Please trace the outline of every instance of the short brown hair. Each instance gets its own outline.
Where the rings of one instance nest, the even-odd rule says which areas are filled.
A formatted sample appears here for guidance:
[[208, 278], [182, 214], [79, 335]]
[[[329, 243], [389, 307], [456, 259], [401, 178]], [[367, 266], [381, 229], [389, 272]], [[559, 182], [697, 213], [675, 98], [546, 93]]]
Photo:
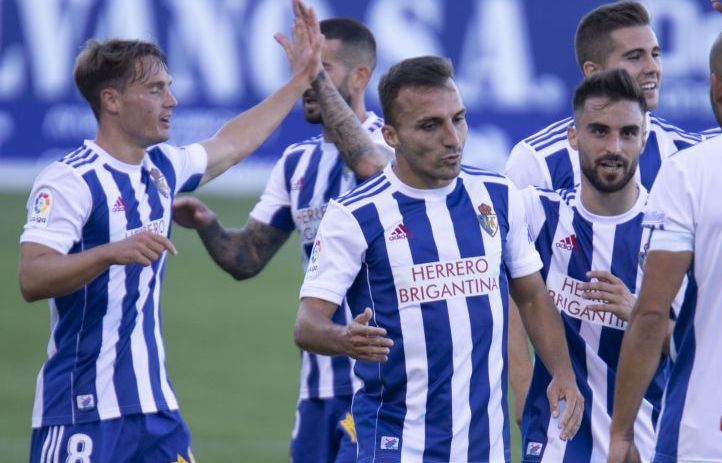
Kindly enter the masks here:
[[[89, 103], [97, 120], [100, 115], [100, 91], [105, 88], [112, 87], [122, 90], [130, 83], [145, 78], [157, 65], [167, 70], [167, 63], [166, 56], [156, 44], [149, 41], [112, 39], [104, 41], [92, 39], [87, 41], [83, 49], [76, 58], [74, 70], [74, 79], [77, 87], [83, 96]], [[144, 61], [145, 56], [152, 58], [150, 63]]]
[[392, 66], [379, 82], [378, 91], [383, 114], [386, 123], [392, 126], [396, 123], [395, 118], [394, 103], [401, 89], [407, 87], [444, 87], [449, 79], [453, 78], [453, 65], [449, 59], [436, 56], [424, 56], [404, 60]]
[[573, 99], [573, 108], [576, 116], [583, 109], [587, 100], [591, 98], [607, 98], [610, 102], [626, 101], [630, 101], [638, 104], [643, 115], [647, 110], [647, 106], [644, 94], [637, 82], [632, 78], [626, 70], [621, 69], [609, 69], [595, 73], [584, 79], [578, 86], [575, 91]]
[[610, 36], [614, 30], [627, 27], [649, 26], [650, 22], [649, 14], [643, 5], [637, 2], [623, 1], [601, 6], [587, 13], [579, 23], [575, 36], [575, 48], [577, 63], [582, 69], [585, 62], [590, 61], [604, 66], [614, 46]]

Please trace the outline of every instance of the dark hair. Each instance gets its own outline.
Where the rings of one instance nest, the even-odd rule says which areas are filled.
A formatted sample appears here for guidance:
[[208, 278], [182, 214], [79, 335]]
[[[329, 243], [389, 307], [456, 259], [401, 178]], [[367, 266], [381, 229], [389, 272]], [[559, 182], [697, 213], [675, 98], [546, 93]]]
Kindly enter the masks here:
[[343, 52], [340, 57], [350, 68], [361, 64], [366, 65], [373, 71], [376, 65], [376, 42], [372, 33], [365, 25], [351, 18], [331, 18], [320, 21], [320, 29], [323, 35], [328, 39], [336, 39], [341, 41], [344, 47]]
[[650, 24], [649, 14], [643, 5], [637, 2], [624, 1], [600, 6], [585, 15], [579, 23], [575, 36], [575, 49], [577, 62], [581, 69], [586, 61], [590, 61], [601, 65], [605, 65], [608, 57], [614, 47], [610, 36], [612, 32], [618, 29], [627, 27], [646, 26]]
[[[100, 115], [100, 91], [105, 88], [112, 87], [122, 90], [130, 83], [144, 78], [159, 66], [167, 70], [167, 61], [165, 55], [157, 45], [151, 42], [136, 40], [111, 39], [106, 41], [99, 41], [92, 39], [86, 42], [84, 48], [76, 58], [74, 70], [74, 77], [76, 85], [83, 96], [89, 103], [97, 120]], [[145, 57], [151, 57], [150, 61], [144, 60]]]
[[643, 114], [647, 112], [647, 106], [645, 97], [643, 92], [637, 83], [629, 74], [625, 69], [610, 69], [595, 73], [583, 80], [578, 86], [575, 91], [573, 101], [573, 107], [575, 114], [582, 109], [589, 98], [598, 97], [608, 98], [611, 102], [617, 102], [623, 100], [631, 101], [638, 103]]
[[394, 118], [394, 104], [401, 89], [405, 87], [444, 87], [449, 79], [453, 78], [453, 65], [449, 59], [436, 56], [424, 56], [404, 60], [392, 66], [379, 82], [378, 92], [385, 122], [393, 126], [396, 122]]

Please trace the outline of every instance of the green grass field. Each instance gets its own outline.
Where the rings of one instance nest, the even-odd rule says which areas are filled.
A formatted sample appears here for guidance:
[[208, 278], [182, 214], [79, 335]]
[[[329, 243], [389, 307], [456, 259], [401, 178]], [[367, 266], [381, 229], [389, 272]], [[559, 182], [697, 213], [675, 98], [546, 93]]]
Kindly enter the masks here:
[[[291, 338], [297, 303], [298, 289], [302, 278], [296, 238], [291, 239], [260, 275], [248, 281], [237, 282], [216, 267], [207, 255], [196, 234], [175, 226], [172, 238], [180, 254], [169, 258], [163, 295], [164, 331], [168, 369], [181, 405], [181, 410], [193, 433], [194, 452], [199, 463], [286, 462], [297, 393], [299, 354]], [[19, 293], [17, 281], [18, 240], [25, 218], [25, 195], [0, 194], [0, 207], [4, 217], [0, 225], [0, 393], [0, 462], [27, 462], [32, 404], [37, 373], [44, 359], [49, 330], [47, 302], [25, 303]], [[243, 224], [256, 199], [233, 200], [214, 198], [204, 198], [228, 226], [237, 227]], [[514, 461], [519, 459], [518, 431], [512, 426]]]

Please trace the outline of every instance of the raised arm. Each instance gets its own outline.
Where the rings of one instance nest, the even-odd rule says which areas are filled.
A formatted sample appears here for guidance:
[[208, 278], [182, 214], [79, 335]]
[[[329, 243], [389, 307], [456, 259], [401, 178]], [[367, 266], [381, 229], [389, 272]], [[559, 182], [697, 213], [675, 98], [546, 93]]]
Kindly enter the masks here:
[[314, 81], [312, 85], [317, 96], [323, 118], [325, 130], [338, 149], [345, 163], [355, 174], [358, 178], [365, 179], [374, 175], [386, 165], [390, 159], [390, 152], [383, 151], [372, 140], [368, 132], [362, 125], [357, 116], [343, 98], [331, 81], [326, 72], [322, 71]]
[[[319, 31], [310, 27], [309, 19], [304, 15], [299, 16], [298, 10], [295, 6], [300, 0], [294, 0], [294, 9], [296, 17], [293, 27], [293, 42], [279, 34], [275, 37], [285, 50], [291, 69], [292, 75], [288, 82], [278, 90], [260, 103], [229, 121], [211, 138], [202, 142], [208, 157], [208, 166], [200, 183], [204, 183], [216, 177], [255, 151], [281, 123], [298, 99], [318, 75], [321, 69], [321, 49], [323, 38]], [[310, 9], [310, 15], [314, 12]]]
[[584, 400], [577, 387], [571, 364], [562, 321], [548, 294], [541, 275], [537, 272], [524, 277], [512, 279], [510, 283], [511, 294], [518, 307], [523, 322], [533, 346], [552, 377], [547, 393], [550, 403], [553, 417], [559, 417], [559, 400], [566, 400], [566, 406], [560, 418], [560, 439], [565, 440], [571, 439], [579, 428], [583, 414]]
[[183, 227], [197, 230], [200, 237], [211, 258], [225, 271], [238, 280], [243, 280], [254, 276], [261, 271], [275, 254], [288, 239], [291, 232], [268, 225], [250, 217], [243, 229], [228, 229], [223, 227], [215, 213], [198, 199], [193, 197], [185, 196], [175, 199], [173, 208], [174, 221]]

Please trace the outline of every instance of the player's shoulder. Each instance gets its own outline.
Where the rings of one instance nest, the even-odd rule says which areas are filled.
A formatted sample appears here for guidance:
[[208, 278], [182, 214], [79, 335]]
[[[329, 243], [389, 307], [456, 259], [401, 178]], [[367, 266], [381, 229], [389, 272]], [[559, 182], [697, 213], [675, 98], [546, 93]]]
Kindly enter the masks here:
[[568, 117], [551, 124], [518, 142], [515, 148], [524, 147], [536, 155], [543, 157], [557, 151], [563, 145], [568, 145], [567, 134], [569, 127], [573, 126], [574, 121], [572, 117]]
[[666, 120], [656, 115], [650, 114], [649, 121], [650, 125], [649, 130], [656, 133], [670, 136], [675, 139], [679, 139], [683, 140], [691, 145], [698, 143], [706, 137], [700, 133], [686, 130], [681, 128]]
[[323, 138], [322, 134], [317, 135], [289, 145], [286, 147], [282, 155], [283, 158], [299, 156], [310, 153], [317, 149], [323, 142]]
[[390, 190], [392, 185], [385, 170], [380, 171], [333, 201], [349, 211], [353, 211], [369, 204], [374, 203], [379, 201], [380, 197]]
[[712, 137], [685, 149], [678, 151], [670, 156], [669, 160], [674, 164], [681, 166], [698, 164], [715, 175], [719, 168], [722, 168], [722, 160], [719, 156], [719, 153], [722, 148], [722, 137]]

